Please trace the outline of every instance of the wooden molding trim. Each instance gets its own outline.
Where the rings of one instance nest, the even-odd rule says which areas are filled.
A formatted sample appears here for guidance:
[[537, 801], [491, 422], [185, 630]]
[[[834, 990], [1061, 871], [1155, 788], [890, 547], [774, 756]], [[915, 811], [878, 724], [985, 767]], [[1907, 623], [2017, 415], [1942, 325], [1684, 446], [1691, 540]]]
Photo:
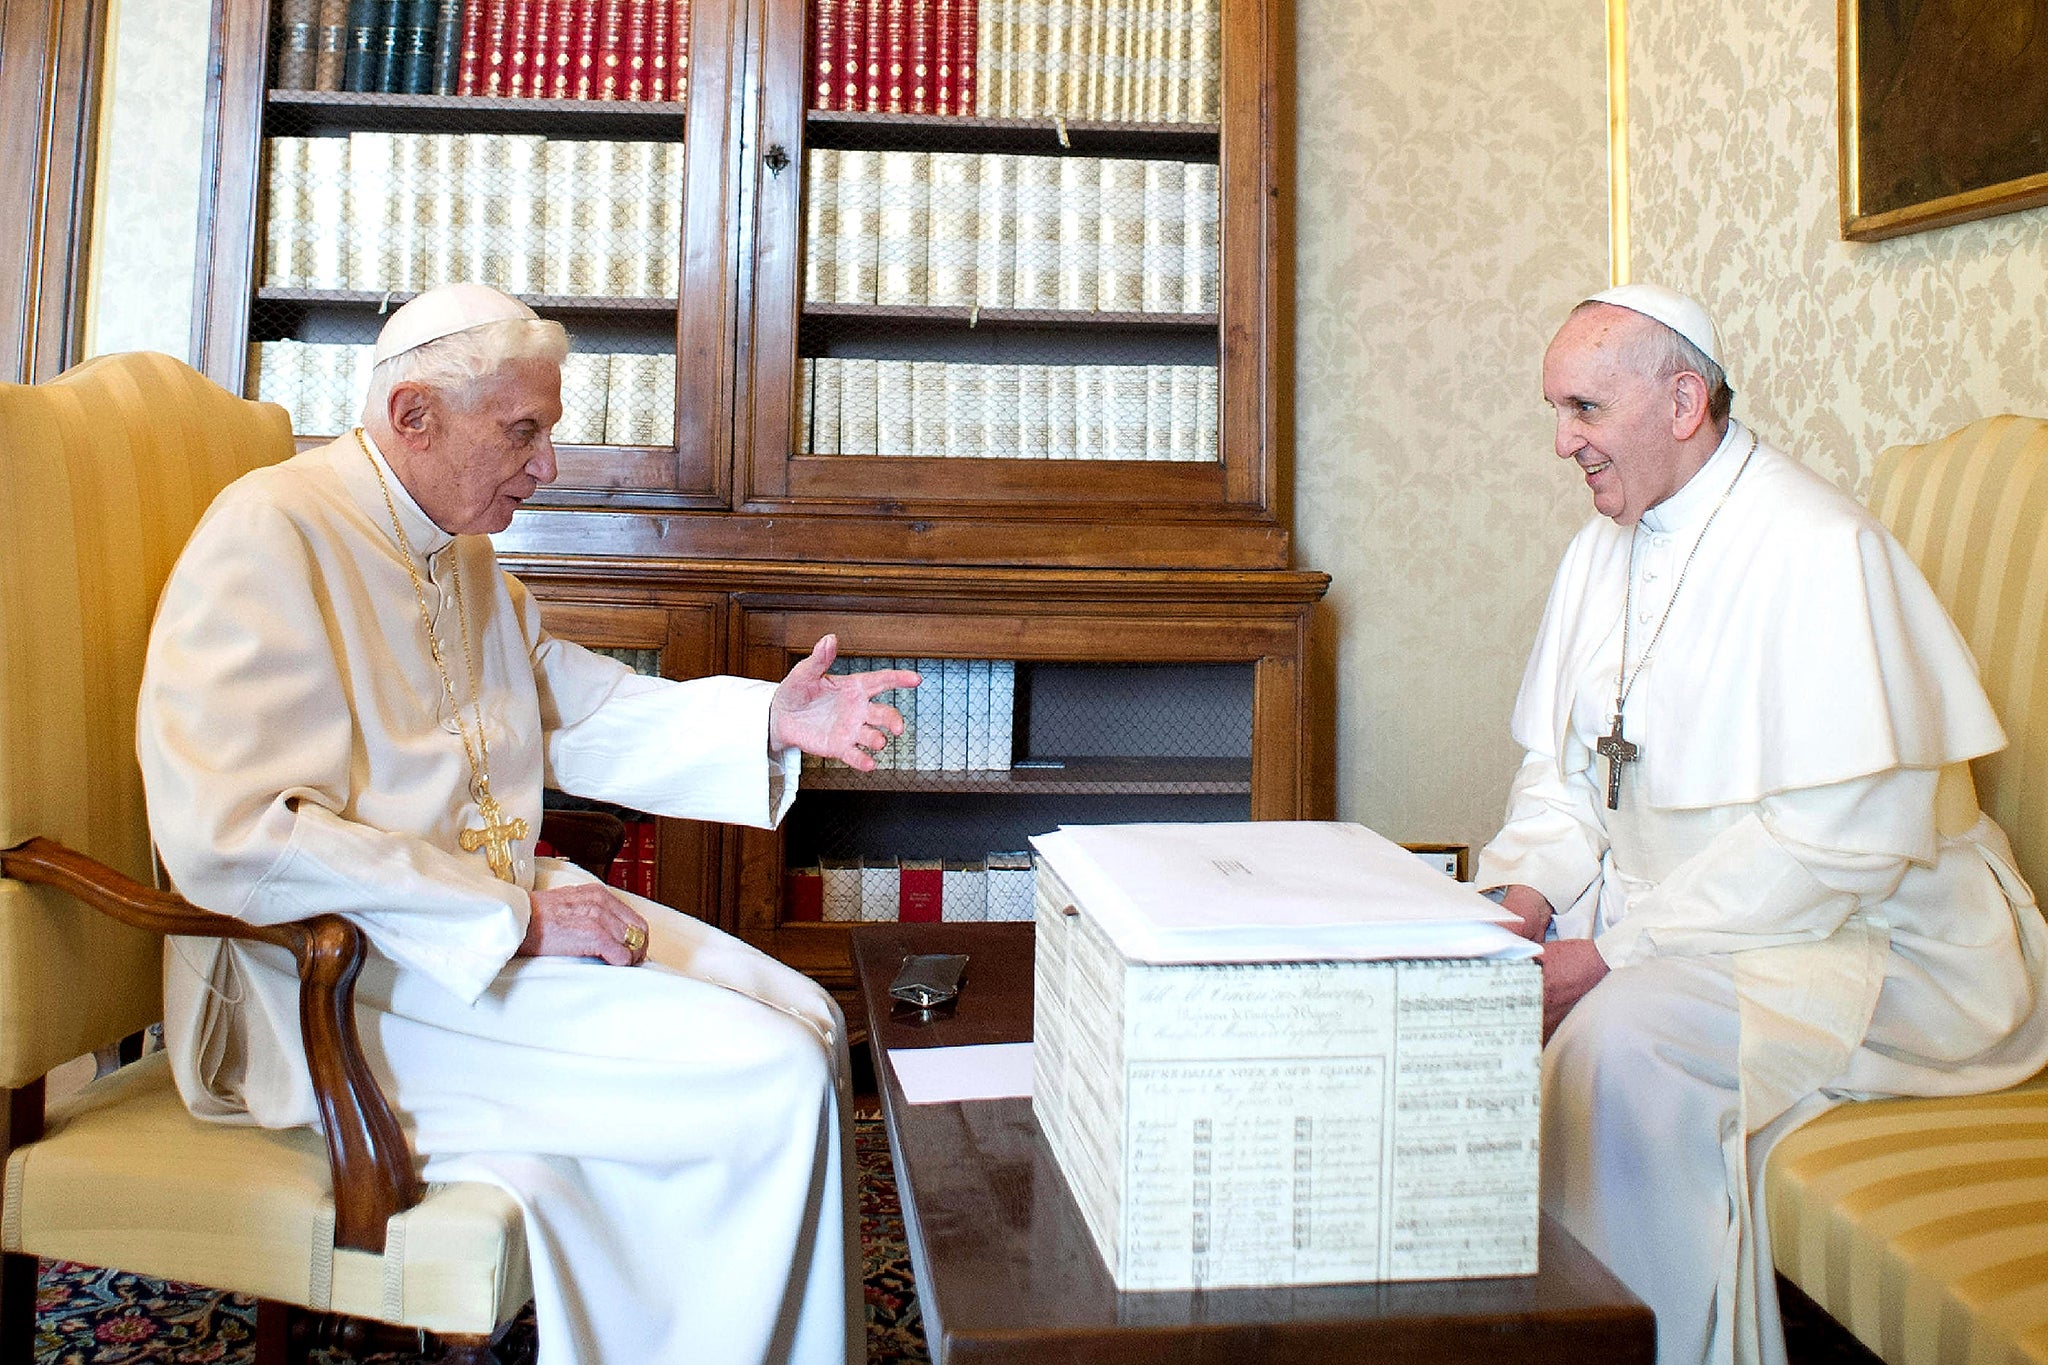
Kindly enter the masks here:
[[0, 0], [0, 219], [20, 226], [0, 235], [0, 379], [27, 384], [53, 377], [82, 357], [97, 122], [108, 0]]

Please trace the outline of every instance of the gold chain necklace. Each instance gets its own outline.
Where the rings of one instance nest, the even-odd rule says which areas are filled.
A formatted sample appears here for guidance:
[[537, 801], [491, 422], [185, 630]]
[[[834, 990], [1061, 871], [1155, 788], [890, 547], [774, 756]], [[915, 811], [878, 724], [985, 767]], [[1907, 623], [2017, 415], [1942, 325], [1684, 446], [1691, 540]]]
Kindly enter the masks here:
[[361, 427], [356, 427], [353, 434], [375, 473], [416, 599], [431, 656], [456, 723], [471, 776], [470, 791], [483, 822], [482, 828], [461, 830], [458, 845], [467, 853], [483, 849], [492, 874], [507, 883], [515, 880], [511, 843], [528, 837], [529, 825], [523, 818], [509, 818], [491, 793], [487, 739], [481, 707], [481, 687], [460, 580], [459, 553], [452, 564], [450, 589], [456, 601], [465, 664], [469, 675], [477, 732], [474, 746], [462, 717], [451, 674], [444, 660], [412, 547], [402, 527], [388, 483]]
[[1706, 535], [1758, 448], [1758, 437], [1752, 431], [1750, 444], [1738, 469], [1709, 514], [1685, 560], [1664, 611], [1640, 660], [1633, 671], [1627, 669], [1628, 648], [1632, 619], [1633, 567], [1640, 526], [1640, 518], [1632, 532], [1624, 605], [1622, 650], [1617, 679], [1617, 696], [1610, 733], [1596, 740], [1595, 751], [1608, 760], [1606, 808], [1617, 809], [1622, 765], [1639, 759], [1640, 747], [1623, 736], [1623, 711], [1634, 684], [1649, 662], [1692, 564]]

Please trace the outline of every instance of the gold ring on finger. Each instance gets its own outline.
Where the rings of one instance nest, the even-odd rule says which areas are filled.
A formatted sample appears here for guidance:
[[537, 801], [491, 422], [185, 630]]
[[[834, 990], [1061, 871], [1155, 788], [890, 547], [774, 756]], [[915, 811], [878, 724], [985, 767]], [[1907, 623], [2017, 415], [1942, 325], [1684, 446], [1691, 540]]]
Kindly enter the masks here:
[[646, 946], [647, 940], [646, 931], [638, 926], [629, 926], [623, 938], [623, 944], [630, 952], [638, 953]]

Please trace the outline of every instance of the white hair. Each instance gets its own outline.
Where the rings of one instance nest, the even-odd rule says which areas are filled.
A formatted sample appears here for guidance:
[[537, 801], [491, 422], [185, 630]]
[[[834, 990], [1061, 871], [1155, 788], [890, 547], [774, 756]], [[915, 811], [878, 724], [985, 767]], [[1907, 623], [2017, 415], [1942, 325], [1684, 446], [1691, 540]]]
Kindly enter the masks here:
[[563, 326], [553, 320], [510, 318], [475, 326], [426, 343], [384, 360], [372, 370], [361, 416], [366, 425], [385, 419], [390, 392], [403, 382], [434, 390], [458, 411], [469, 410], [479, 384], [513, 360], [548, 360], [559, 366], [568, 355], [569, 343]]
[[[1730, 415], [1734, 395], [1723, 368], [1683, 335], [1670, 326], [1652, 318], [1654, 326], [1639, 329], [1639, 337], [1629, 345], [1625, 353], [1638, 373], [1655, 380], [1665, 380], [1687, 370], [1700, 375], [1707, 388], [1708, 416], [1717, 424], [1725, 422]], [[1589, 299], [1571, 310], [1574, 315], [1595, 307], [1614, 306], [1597, 299]]]

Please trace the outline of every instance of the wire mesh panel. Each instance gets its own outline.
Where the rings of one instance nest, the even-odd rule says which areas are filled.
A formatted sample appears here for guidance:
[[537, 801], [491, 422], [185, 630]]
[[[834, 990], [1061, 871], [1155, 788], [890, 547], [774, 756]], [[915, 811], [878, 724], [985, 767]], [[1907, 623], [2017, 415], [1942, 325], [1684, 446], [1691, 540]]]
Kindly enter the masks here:
[[1217, 463], [1219, 456], [1218, 316], [1220, 283], [1217, 0], [1156, 0], [1142, 4], [1031, 4], [1002, 0], [810, 0], [810, 73], [794, 449], [800, 455]]
[[330, 436], [358, 420], [374, 339], [389, 309], [419, 291], [453, 281], [479, 281], [520, 297], [570, 330], [560, 444], [665, 447], [675, 443], [675, 338], [684, 179], [683, 103], [688, 87], [690, 0], [417, 0], [373, 5], [332, 0], [279, 0], [273, 19], [272, 85], [264, 121], [261, 257], [250, 324], [246, 392], [288, 407], [300, 435]]
[[1253, 667], [1244, 665], [1121, 665], [941, 659], [847, 658], [834, 663], [836, 672], [905, 666], [921, 673], [921, 687], [882, 695], [905, 715], [905, 733], [877, 754], [877, 771], [863, 774], [830, 760], [808, 764], [801, 795], [786, 824], [784, 914], [789, 921], [1031, 918], [1029, 838], [1064, 824], [1250, 819]]

